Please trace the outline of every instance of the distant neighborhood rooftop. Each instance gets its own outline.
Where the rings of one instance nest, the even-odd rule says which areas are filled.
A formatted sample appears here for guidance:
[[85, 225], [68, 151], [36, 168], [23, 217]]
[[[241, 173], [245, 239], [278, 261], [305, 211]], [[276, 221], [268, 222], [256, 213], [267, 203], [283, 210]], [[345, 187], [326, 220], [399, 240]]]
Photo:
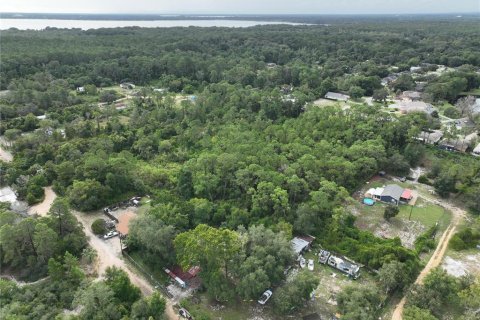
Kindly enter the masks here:
[[350, 96], [344, 94], [332, 92], [327, 92], [327, 93], [325, 96], [326, 99], [329, 99], [339, 101], [346, 101], [351, 98], [350, 97]]
[[443, 136], [443, 132], [440, 130], [435, 130], [430, 132], [426, 131], [423, 131], [417, 136], [417, 140], [419, 140], [425, 143], [431, 144], [435, 144], [439, 142]]
[[397, 103], [396, 103], [389, 106], [391, 108], [395, 108], [399, 110], [400, 112], [404, 113], [419, 112], [423, 112], [429, 114], [430, 114], [435, 110], [433, 106], [431, 104], [423, 102], [424, 101], [402, 101]]

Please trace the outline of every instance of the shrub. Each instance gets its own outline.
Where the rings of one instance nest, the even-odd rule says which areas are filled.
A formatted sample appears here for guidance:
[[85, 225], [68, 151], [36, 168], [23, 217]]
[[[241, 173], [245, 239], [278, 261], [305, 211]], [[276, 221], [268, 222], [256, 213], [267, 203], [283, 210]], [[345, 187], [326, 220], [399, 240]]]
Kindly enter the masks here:
[[423, 175], [422, 175], [418, 178], [418, 182], [424, 184], [431, 185], [431, 183], [427, 176]]
[[439, 226], [435, 225], [430, 228], [424, 233], [419, 236], [414, 242], [415, 250], [419, 253], [432, 249], [435, 247], [435, 243], [434, 236], [436, 233], [438, 227]]
[[97, 235], [101, 235], [106, 233], [107, 229], [105, 220], [101, 219], [97, 219], [92, 223], [91, 228], [93, 233]]
[[450, 106], [446, 108], [445, 107], [443, 114], [447, 117], [455, 119], [460, 118], [460, 112], [455, 107], [451, 106]]
[[391, 219], [389, 218], [395, 217], [399, 212], [399, 207], [390, 205], [386, 207], [384, 213], [384, 219], [388, 221]]
[[455, 250], [457, 250], [457, 251], [466, 249], [473, 248], [477, 245], [477, 243], [480, 238], [480, 233], [476, 232], [470, 228], [466, 228], [466, 229], [460, 231], [455, 234], [452, 238], [450, 242], [450, 247]]

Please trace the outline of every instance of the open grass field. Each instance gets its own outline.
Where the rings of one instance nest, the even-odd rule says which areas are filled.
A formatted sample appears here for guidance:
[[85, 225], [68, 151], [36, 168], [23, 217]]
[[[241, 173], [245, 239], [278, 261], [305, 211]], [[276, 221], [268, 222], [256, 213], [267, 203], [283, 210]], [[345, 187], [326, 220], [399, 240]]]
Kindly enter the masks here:
[[362, 229], [367, 230], [380, 237], [387, 238], [399, 237], [402, 241], [403, 245], [409, 248], [413, 248], [414, 240], [421, 234], [431, 227], [438, 223], [440, 232], [445, 230], [451, 219], [451, 213], [440, 206], [427, 202], [419, 198], [414, 206], [406, 205], [399, 205], [400, 211], [397, 216], [387, 221], [383, 218], [384, 211], [387, 205], [377, 201], [374, 206], [368, 206], [361, 203], [356, 203], [351, 209], [357, 218], [356, 222], [356, 226]]

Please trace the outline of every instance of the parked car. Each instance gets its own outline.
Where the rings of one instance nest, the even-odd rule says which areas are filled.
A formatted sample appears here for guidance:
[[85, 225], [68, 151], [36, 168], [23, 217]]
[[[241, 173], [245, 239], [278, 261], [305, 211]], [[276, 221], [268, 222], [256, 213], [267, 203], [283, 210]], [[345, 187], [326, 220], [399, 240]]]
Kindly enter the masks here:
[[113, 237], [118, 236], [119, 233], [116, 231], [109, 231], [108, 233], [103, 236], [103, 238], [106, 239], [104, 240], [109, 239]]
[[308, 262], [308, 270], [313, 271], [314, 269], [314, 261], [313, 259], [309, 259]]
[[269, 300], [272, 295], [273, 294], [271, 290], [266, 290], [262, 295], [258, 301], [259, 304], [264, 305], [265, 305], [265, 303]]
[[306, 264], [306, 262], [305, 258], [301, 257], [299, 263], [300, 263], [300, 267], [303, 268], [305, 268]]
[[179, 314], [182, 318], [190, 320], [193, 320], [193, 318], [187, 310], [183, 308], [182, 308], [180, 309], [179, 310]]

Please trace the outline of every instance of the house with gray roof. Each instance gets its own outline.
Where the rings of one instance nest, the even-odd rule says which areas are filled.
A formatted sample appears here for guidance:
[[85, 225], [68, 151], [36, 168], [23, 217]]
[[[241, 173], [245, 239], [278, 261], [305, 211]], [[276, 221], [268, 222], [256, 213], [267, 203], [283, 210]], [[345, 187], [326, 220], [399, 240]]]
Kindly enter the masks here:
[[332, 92], [327, 92], [327, 94], [325, 96], [326, 99], [334, 100], [339, 101], [344, 101], [346, 102], [349, 98], [350, 100], [350, 96], [344, 94]]
[[390, 184], [392, 185], [387, 185], [380, 196], [380, 201], [387, 203], [398, 205], [404, 191], [404, 188], [394, 184]]

